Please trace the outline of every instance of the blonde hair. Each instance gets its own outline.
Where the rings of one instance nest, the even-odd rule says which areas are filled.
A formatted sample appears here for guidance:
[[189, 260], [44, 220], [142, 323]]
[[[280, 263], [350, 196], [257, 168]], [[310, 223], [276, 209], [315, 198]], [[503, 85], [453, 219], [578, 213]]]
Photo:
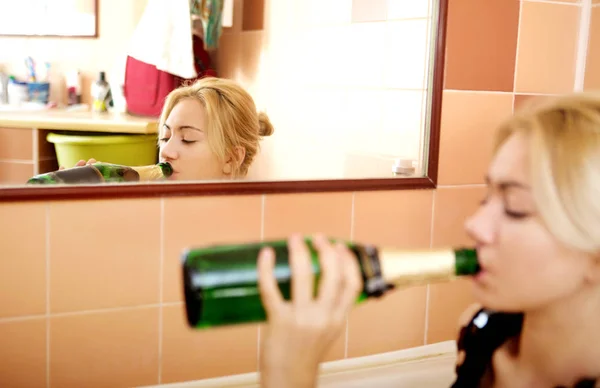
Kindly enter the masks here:
[[[174, 107], [181, 100], [187, 98], [193, 98], [201, 102], [206, 111], [206, 129], [208, 142], [213, 152], [220, 160], [225, 161], [228, 156], [237, 161], [233, 165], [232, 177], [244, 177], [259, 149], [259, 142], [262, 137], [272, 135], [274, 129], [266, 113], [257, 111], [254, 101], [249, 93], [232, 80], [220, 78], [206, 77], [191, 84], [182, 86], [174, 90], [167, 96], [159, 121], [161, 129]], [[238, 160], [235, 151], [239, 146], [245, 149], [245, 155], [243, 160]]]
[[577, 93], [559, 97], [543, 99], [533, 99], [502, 125], [497, 134], [495, 145], [495, 152], [512, 134], [519, 133], [526, 135], [529, 141], [530, 170], [533, 195], [541, 218], [551, 233], [566, 246], [593, 254], [600, 252], [600, 93]]

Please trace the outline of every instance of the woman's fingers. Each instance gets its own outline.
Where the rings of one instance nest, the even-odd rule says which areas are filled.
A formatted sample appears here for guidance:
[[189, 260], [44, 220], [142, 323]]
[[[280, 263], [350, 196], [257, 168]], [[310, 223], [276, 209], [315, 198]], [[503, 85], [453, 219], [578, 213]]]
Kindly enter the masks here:
[[312, 269], [312, 262], [310, 252], [303, 240], [301, 236], [296, 234], [290, 237], [288, 241], [289, 259], [289, 263], [291, 271], [291, 296], [294, 304], [305, 305], [312, 301], [314, 292], [314, 275]]
[[88, 164], [98, 163], [97, 162], [94, 158], [92, 158], [88, 160], [87, 163]]
[[268, 316], [274, 311], [275, 311], [283, 301], [281, 293], [279, 289], [278, 284], [273, 271], [275, 263], [275, 254], [272, 248], [265, 248], [260, 251], [258, 258], [258, 266], [259, 288], [263, 305]]
[[323, 236], [319, 235], [314, 237], [314, 245], [318, 252], [322, 275], [319, 282], [319, 294], [318, 298], [319, 302], [323, 303], [327, 306], [334, 306], [339, 298], [342, 284], [343, 286], [342, 277], [341, 259], [338, 255], [338, 252]]
[[340, 258], [340, 264], [339, 269], [342, 275], [342, 284], [340, 288], [338, 301], [334, 307], [334, 320], [339, 321], [343, 321], [355, 303], [363, 287], [363, 281], [357, 259], [353, 253], [345, 246], [339, 243], [335, 248]]

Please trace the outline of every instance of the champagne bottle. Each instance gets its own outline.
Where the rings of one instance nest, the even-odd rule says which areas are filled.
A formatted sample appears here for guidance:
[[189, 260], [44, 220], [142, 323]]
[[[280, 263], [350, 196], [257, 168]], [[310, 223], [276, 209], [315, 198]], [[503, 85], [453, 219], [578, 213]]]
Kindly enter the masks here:
[[127, 166], [99, 162], [91, 164], [37, 175], [28, 180], [27, 184], [91, 184], [121, 182], [152, 181], [166, 178], [172, 175], [173, 171], [172, 167], [168, 162], [145, 166]]
[[[288, 262], [287, 240], [233, 245], [221, 245], [188, 249], [182, 253], [182, 268], [186, 314], [189, 327], [200, 328], [265, 321], [266, 314], [262, 304], [258, 285], [257, 258], [262, 247], [271, 246], [275, 252], [275, 260], [274, 275], [284, 298], [290, 300], [291, 272]], [[382, 296], [390, 289], [450, 280], [456, 277], [472, 275], [476, 274], [480, 269], [475, 249], [449, 249], [414, 251], [400, 250], [345, 242], [358, 261], [363, 279], [363, 289], [356, 302], [360, 303], [369, 298]], [[312, 266], [315, 277], [315, 296], [320, 275], [320, 265], [317, 251], [313, 246], [309, 237], [305, 239], [311, 255]]]

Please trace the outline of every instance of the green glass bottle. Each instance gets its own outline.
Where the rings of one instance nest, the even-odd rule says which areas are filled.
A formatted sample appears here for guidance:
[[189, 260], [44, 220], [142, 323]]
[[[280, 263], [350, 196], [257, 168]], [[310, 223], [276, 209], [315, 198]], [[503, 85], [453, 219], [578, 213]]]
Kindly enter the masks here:
[[97, 162], [89, 165], [75, 167], [37, 175], [29, 179], [27, 184], [93, 184], [123, 182], [152, 181], [167, 178], [172, 175], [173, 171], [172, 167], [168, 162], [145, 166], [126, 166], [114, 164]]
[[[259, 252], [265, 245], [273, 248], [276, 256], [274, 274], [284, 298], [290, 300], [291, 272], [288, 263], [287, 240], [257, 243], [213, 246], [189, 249], [182, 253], [182, 270], [187, 321], [191, 327], [200, 328], [265, 321], [266, 314], [262, 304], [258, 286], [257, 260]], [[371, 297], [380, 297], [387, 291], [396, 287], [405, 287], [439, 281], [446, 281], [456, 277], [476, 274], [480, 269], [475, 249], [450, 249], [415, 251], [381, 248], [371, 245], [346, 243], [359, 262], [363, 280], [363, 290], [357, 300], [357, 304]], [[320, 269], [318, 255], [309, 238], [304, 239], [311, 253], [313, 272], [315, 276], [315, 296], [317, 292]]]

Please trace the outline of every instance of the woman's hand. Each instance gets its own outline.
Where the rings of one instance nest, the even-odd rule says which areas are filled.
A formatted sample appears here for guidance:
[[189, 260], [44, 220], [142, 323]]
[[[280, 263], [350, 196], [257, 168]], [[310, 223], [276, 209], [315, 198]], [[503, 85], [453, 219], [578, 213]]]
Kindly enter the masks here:
[[[87, 162], [84, 160], [80, 160], [76, 163], [74, 167], [83, 166], [95, 163], [97, 163], [98, 162], [94, 159], [92, 158], [87, 161]], [[62, 170], [65, 168], [62, 166], [58, 168], [60, 169], [58, 170]]]
[[300, 236], [295, 235], [288, 239], [289, 259], [292, 276], [291, 287], [291, 301], [284, 301], [273, 274], [275, 257], [272, 249], [266, 248], [259, 254], [259, 284], [262, 301], [267, 315], [267, 322], [261, 334], [260, 370], [262, 387], [275, 388], [302, 388], [315, 387], [320, 363], [326, 352], [345, 327], [347, 315], [354, 304], [362, 288], [362, 281], [357, 260], [347, 247], [340, 244], [333, 247], [323, 235], [316, 236], [313, 241], [319, 255], [322, 274], [318, 289], [318, 296], [314, 298], [314, 278], [309, 250]]

